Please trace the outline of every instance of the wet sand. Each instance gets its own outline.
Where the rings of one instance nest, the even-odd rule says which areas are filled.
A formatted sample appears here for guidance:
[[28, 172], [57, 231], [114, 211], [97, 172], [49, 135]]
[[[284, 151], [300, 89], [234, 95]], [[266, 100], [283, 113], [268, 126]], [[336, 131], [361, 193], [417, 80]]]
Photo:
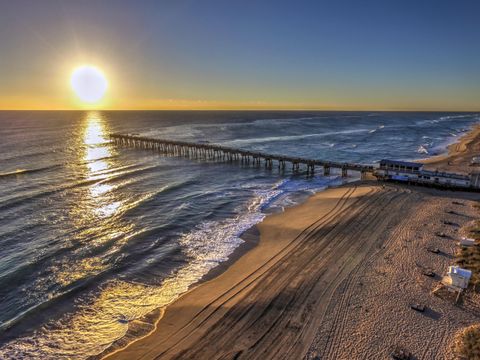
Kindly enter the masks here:
[[[363, 182], [324, 191], [313, 196], [303, 204], [287, 209], [284, 213], [269, 215], [259, 226], [260, 242], [235, 261], [222, 273], [189, 291], [168, 307], [151, 334], [132, 343], [124, 349], [110, 355], [109, 359], [329, 359], [370, 359], [388, 358], [392, 348], [399, 345], [410, 351], [419, 359], [453, 358], [450, 342], [458, 329], [480, 320], [480, 312], [474, 304], [456, 306], [432, 295], [431, 288], [440, 277], [430, 278], [421, 274], [424, 268], [432, 269], [436, 274], [442, 274], [453, 261], [454, 247], [462, 227], [475, 219], [476, 213], [473, 204], [478, 195], [372, 182]], [[465, 163], [480, 146], [479, 131], [477, 127], [463, 145], [450, 148], [450, 158], [435, 159], [430, 166], [469, 169]], [[414, 312], [409, 306], [414, 301], [428, 306], [425, 313]], [[429, 246], [441, 249], [441, 254], [433, 254], [425, 250]], [[450, 236], [442, 239], [434, 234], [440, 230]], [[446, 226], [441, 220], [453, 222], [459, 226]], [[460, 215], [446, 213], [446, 210], [456, 210]], [[460, 198], [463, 205], [452, 204]]]
[[480, 166], [471, 166], [472, 157], [476, 156], [480, 156], [480, 125], [475, 125], [472, 130], [459, 139], [459, 141], [448, 146], [448, 150], [447, 154], [430, 158], [421, 162], [426, 163], [426, 168], [434, 170], [463, 173], [467, 174], [473, 172], [480, 172]]

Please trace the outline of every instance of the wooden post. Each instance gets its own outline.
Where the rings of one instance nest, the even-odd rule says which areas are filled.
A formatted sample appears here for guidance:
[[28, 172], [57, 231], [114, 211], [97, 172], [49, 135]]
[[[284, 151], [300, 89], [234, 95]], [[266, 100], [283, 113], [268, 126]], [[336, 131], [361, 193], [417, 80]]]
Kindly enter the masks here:
[[300, 172], [300, 164], [305, 164], [307, 175], [313, 175], [315, 171], [315, 165], [318, 164], [323, 167], [323, 174], [328, 177], [331, 172], [331, 168], [340, 168], [342, 177], [348, 177], [348, 169], [361, 172], [361, 179], [365, 179], [368, 175], [374, 171], [374, 167], [358, 164], [346, 164], [332, 163], [327, 161], [323, 163], [312, 159], [305, 159], [286, 156], [282, 157], [258, 152], [251, 152], [213, 144], [203, 143], [193, 143], [182, 141], [175, 141], [150, 138], [137, 135], [133, 135], [109, 134], [110, 143], [120, 146], [156, 151], [166, 155], [190, 157], [195, 158], [202, 158], [208, 160], [226, 160], [232, 162], [239, 162], [242, 164], [249, 164], [251, 159], [254, 166], [260, 167], [262, 161], [265, 161], [265, 168], [272, 169], [274, 160], [278, 162], [278, 169], [285, 170], [287, 162], [292, 163], [292, 172]]

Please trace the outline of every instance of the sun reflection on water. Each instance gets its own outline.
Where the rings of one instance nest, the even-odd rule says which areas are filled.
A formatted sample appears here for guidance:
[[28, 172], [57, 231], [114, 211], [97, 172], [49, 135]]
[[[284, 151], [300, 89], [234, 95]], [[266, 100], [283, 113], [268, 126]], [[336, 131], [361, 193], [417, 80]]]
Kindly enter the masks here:
[[[140, 193], [131, 185], [133, 176], [128, 175], [131, 164], [116, 157], [116, 150], [108, 141], [108, 124], [101, 113], [89, 112], [85, 118], [74, 139], [73, 149], [75, 158], [69, 165], [77, 183], [70, 188], [65, 199], [65, 206], [68, 211], [72, 229], [65, 237], [65, 254], [58, 257], [49, 269], [52, 277], [47, 279], [47, 285], [55, 289], [50, 294], [53, 299], [79, 285], [88, 284], [75, 298], [74, 311], [67, 311], [58, 318], [53, 319], [32, 336], [15, 340], [10, 345], [37, 358], [80, 359], [100, 353], [114, 341], [124, 336], [129, 327], [137, 334], [152, 329], [154, 318], [143, 317], [151, 311], [169, 304], [186, 291], [222, 259], [228, 249], [222, 245], [222, 241], [214, 241], [207, 229], [182, 235], [179, 244], [190, 261], [170, 273], [151, 277], [162, 269], [164, 259], [161, 254], [153, 251], [154, 240], [144, 241], [145, 237], [151, 237], [155, 229], [147, 225], [141, 226], [141, 219], [123, 215], [129, 210], [139, 208], [158, 194], [168, 189], [169, 185]], [[166, 247], [162, 251], [175, 254], [174, 249]], [[159, 269], [149, 272], [158, 263]], [[39, 284], [38, 288], [45, 288], [44, 284]], [[159, 240], [164, 235], [158, 234]]]
[[74, 243], [81, 244], [69, 258], [56, 265], [56, 278], [59, 283], [65, 285], [72, 281], [81, 280], [99, 274], [112, 266], [110, 256], [121, 248], [134, 225], [126, 222], [119, 216], [125, 207], [120, 193], [115, 191], [116, 187], [112, 182], [118, 167], [114, 160], [115, 151], [108, 139], [108, 124], [99, 112], [89, 112], [83, 121], [76, 140], [77, 142], [76, 149], [82, 149], [76, 154], [78, 161], [75, 171], [80, 175], [78, 186], [74, 187], [69, 196], [71, 206], [69, 210], [73, 227], [75, 231], [69, 240]]
[[[89, 191], [83, 202], [88, 211], [82, 215], [85, 217], [99, 219], [114, 216], [118, 211], [122, 210], [122, 201], [117, 198], [115, 192], [115, 186], [107, 182], [111, 179], [112, 175], [110, 170], [114, 169], [113, 156], [113, 150], [107, 138], [108, 126], [101, 114], [96, 112], [89, 112], [85, 120], [83, 134], [83, 145], [85, 149], [82, 159], [85, 165], [85, 178], [88, 180], [98, 180], [98, 182], [92, 183], [89, 187]], [[115, 230], [115, 226], [108, 224], [111, 230]]]
[[96, 177], [100, 171], [109, 170], [109, 164], [111, 156], [112, 156], [111, 149], [105, 134], [107, 130], [106, 125], [102, 117], [97, 112], [90, 112], [87, 117], [84, 132], [83, 143], [86, 148], [84, 156], [84, 161], [86, 162], [88, 170], [87, 178], [92, 179]]

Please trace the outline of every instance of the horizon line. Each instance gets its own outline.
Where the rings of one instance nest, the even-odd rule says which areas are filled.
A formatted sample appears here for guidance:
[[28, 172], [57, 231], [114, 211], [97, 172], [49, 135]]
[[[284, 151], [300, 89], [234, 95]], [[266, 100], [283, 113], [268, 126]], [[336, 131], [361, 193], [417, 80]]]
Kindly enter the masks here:
[[266, 111], [320, 111], [357, 112], [458, 112], [466, 113], [471, 112], [480, 112], [480, 109], [474, 110], [462, 110], [428, 109], [340, 109], [302, 108], [268, 108], [264, 109], [248, 108], [229, 108], [207, 109], [203, 108], [195, 109], [184, 109], [180, 108], [176, 109], [106, 109], [71, 109], [67, 108], [53, 109], [0, 109], [0, 111], [73, 111], [133, 111], [206, 111], [259, 111], [257, 112]]

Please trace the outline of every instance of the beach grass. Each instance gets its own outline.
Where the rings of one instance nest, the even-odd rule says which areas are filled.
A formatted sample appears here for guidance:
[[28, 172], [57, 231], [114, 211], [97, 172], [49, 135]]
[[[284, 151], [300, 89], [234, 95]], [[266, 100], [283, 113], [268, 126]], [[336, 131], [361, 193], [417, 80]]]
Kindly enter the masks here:
[[472, 271], [472, 277], [470, 281], [471, 285], [475, 291], [480, 291], [480, 246], [475, 246], [473, 247], [464, 247], [460, 249], [457, 253], [456, 259], [456, 263], [463, 268], [465, 268]]
[[[467, 269], [472, 271], [472, 277], [470, 283], [472, 287], [475, 291], [480, 291], [480, 245], [470, 247], [461, 247], [456, 256], [456, 263], [460, 266]], [[477, 245], [480, 241], [480, 222], [478, 219], [468, 230], [469, 236], [477, 241]], [[480, 202], [474, 205], [477, 211], [480, 211]]]
[[455, 351], [459, 359], [480, 359], [480, 324], [476, 324], [468, 327], [464, 329], [456, 335], [455, 342]]
[[[480, 323], [466, 328], [457, 334], [455, 341], [455, 351], [459, 359], [480, 359]], [[472, 271], [472, 276], [470, 284], [475, 291], [480, 291], [480, 246], [476, 246], [472, 247], [465, 247], [461, 248], [456, 255], [456, 263], [462, 267]], [[474, 226], [469, 229], [470, 236], [480, 242], [480, 221], [476, 221]], [[480, 204], [476, 204], [475, 208], [480, 211]]]

